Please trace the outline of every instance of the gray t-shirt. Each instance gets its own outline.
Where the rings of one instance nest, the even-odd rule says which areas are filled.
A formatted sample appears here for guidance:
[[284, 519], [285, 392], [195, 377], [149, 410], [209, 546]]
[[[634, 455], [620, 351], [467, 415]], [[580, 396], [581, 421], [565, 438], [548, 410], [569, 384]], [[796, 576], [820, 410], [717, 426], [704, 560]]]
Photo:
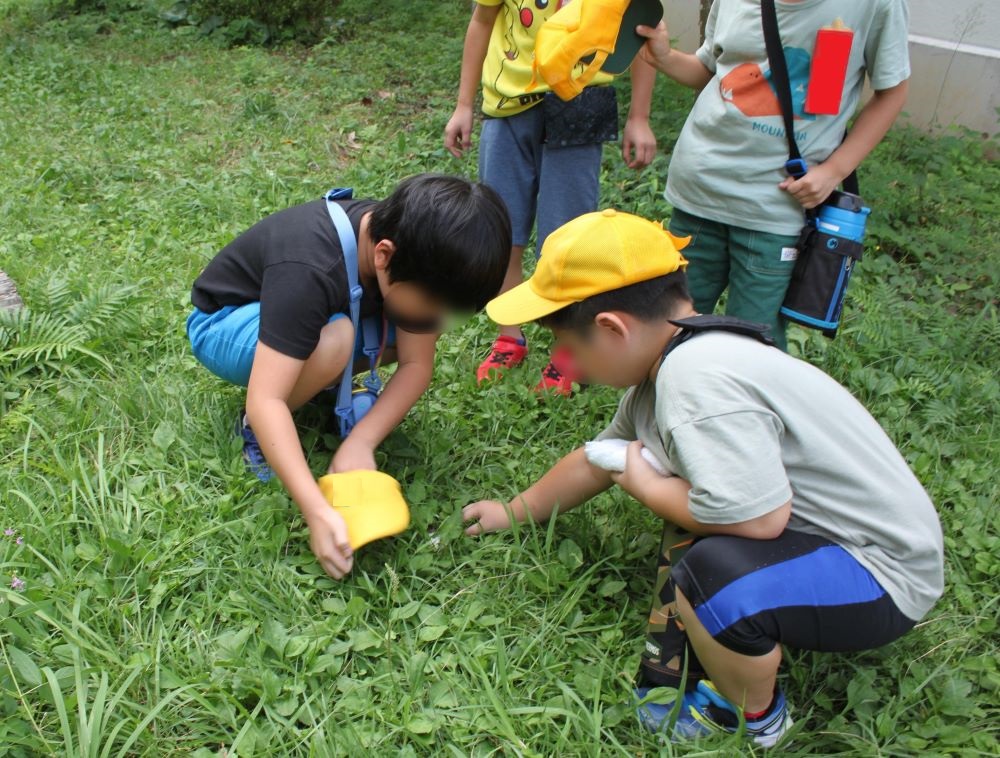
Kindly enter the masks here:
[[746, 337], [718, 331], [694, 336], [671, 352], [660, 368], [655, 383], [647, 381], [627, 391], [611, 424], [599, 438], [639, 439], [665, 467], [691, 482], [689, 506], [693, 517], [704, 524], [738, 523], [759, 517], [793, 500], [788, 528], [825, 537], [846, 549], [874, 575], [906, 617], [919, 621], [943, 592], [943, 548], [940, 524], [933, 504], [891, 440], [865, 408], [842, 386], [814, 366]]
[[[778, 234], [797, 235], [803, 224], [803, 209], [791, 195], [777, 187], [784, 178], [788, 150], [780, 107], [772, 85], [761, 23], [760, 0], [714, 0], [707, 22], [704, 43], [695, 55], [714, 75], [699, 95], [674, 148], [664, 196], [674, 206], [694, 215], [744, 228]], [[840, 145], [848, 122], [857, 107], [866, 71], [874, 90], [889, 89], [910, 77], [908, 50], [908, 8], [905, 0], [805, 0], [789, 2], [777, 1], [776, 9], [792, 90], [797, 143], [809, 166], [823, 162]], [[811, 115], [803, 112], [817, 30], [833, 24], [839, 17], [854, 34], [838, 115]]]

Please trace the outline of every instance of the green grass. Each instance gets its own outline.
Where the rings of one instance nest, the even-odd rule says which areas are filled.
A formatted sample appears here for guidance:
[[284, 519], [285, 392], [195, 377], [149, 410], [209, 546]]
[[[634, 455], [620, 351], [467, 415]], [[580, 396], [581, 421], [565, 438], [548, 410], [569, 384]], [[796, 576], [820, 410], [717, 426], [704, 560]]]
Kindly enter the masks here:
[[[539, 402], [527, 389], [544, 358], [542, 333], [527, 368], [487, 393], [475, 389], [472, 371], [493, 332], [482, 317], [443, 340], [435, 385], [378, 454], [381, 465], [402, 481], [414, 515], [409, 532], [362, 550], [349, 580], [326, 579], [310, 554], [301, 517], [277, 484], [262, 488], [244, 473], [230, 429], [242, 398], [195, 364], [183, 335], [190, 283], [214, 252], [261, 216], [343, 183], [378, 197], [405, 175], [426, 169], [474, 173], [474, 158], [453, 162], [439, 146], [451, 106], [468, 3], [343, 2], [335, 34], [315, 49], [223, 49], [190, 27], [166, 28], [147, 10], [51, 18], [44, 2], [1, 0], [0, 13], [0, 266], [15, 278], [32, 312], [0, 325], [0, 527], [18, 530], [0, 544], [0, 753], [12, 755], [574, 755], [735, 754], [733, 740], [673, 748], [639, 730], [628, 707], [629, 683], [641, 647], [657, 534], [656, 520], [621, 493], [611, 493], [550, 525], [472, 542], [460, 534], [459, 507], [486, 495], [508, 496], [606, 423], [616, 403], [615, 392], [597, 388], [569, 401]], [[898, 130], [864, 167], [861, 182], [875, 210], [869, 252], [852, 287], [847, 325], [835, 343], [803, 330], [792, 333], [792, 349], [845, 382], [884, 424], [939, 506], [946, 533], [948, 591], [929, 617], [902, 641], [879, 651], [847, 656], [790, 653], [782, 677], [798, 723], [792, 755], [995, 755], [998, 751], [998, 429], [1000, 173], [976, 140], [954, 134], [937, 140]], [[607, 148], [603, 201], [659, 219], [670, 213], [660, 195], [668, 156], [637, 175]], [[672, 144], [692, 96], [659, 81], [654, 128], [665, 150]], [[335, 443], [318, 409], [302, 414], [303, 439], [318, 473]], [[14, 576], [26, 582], [23, 592], [7, 588]]]

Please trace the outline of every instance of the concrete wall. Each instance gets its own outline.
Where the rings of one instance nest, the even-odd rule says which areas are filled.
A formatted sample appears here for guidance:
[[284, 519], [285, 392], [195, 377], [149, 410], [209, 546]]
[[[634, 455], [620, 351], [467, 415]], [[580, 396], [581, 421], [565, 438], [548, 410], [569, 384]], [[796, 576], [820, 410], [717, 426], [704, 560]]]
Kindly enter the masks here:
[[920, 126], [936, 129], [953, 124], [959, 124], [987, 134], [1000, 132], [1000, 3], [995, 0], [954, 0], [944, 3], [933, 0], [911, 0], [910, 46], [912, 73], [909, 98], [906, 110], [910, 121]]
[[[910, 0], [911, 25], [910, 44], [912, 75], [905, 119], [918, 126], [934, 130], [957, 124], [991, 135], [1000, 131], [1000, 0], [953, 0], [943, 3], [938, 0]], [[695, 0], [664, 0], [671, 37], [677, 41], [678, 49], [693, 51], [700, 42], [700, 3]]]

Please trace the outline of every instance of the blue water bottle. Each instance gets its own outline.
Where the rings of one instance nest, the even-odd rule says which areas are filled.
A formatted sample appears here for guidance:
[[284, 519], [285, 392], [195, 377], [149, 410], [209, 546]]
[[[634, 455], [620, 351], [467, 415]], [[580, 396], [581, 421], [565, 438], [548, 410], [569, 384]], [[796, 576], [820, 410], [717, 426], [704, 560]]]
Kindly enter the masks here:
[[[835, 190], [824, 203], [818, 207], [815, 221], [817, 229], [833, 238], [841, 237], [859, 244], [863, 241], [867, 220], [871, 212], [870, 208], [864, 205], [861, 197], [852, 193]], [[836, 240], [832, 239], [826, 242], [831, 251], [836, 248]]]
[[835, 190], [809, 219], [799, 243], [799, 257], [780, 312], [787, 319], [808, 327], [819, 329], [828, 337], [834, 337], [839, 327], [845, 293], [856, 263], [861, 260], [866, 223], [871, 211], [857, 194]]

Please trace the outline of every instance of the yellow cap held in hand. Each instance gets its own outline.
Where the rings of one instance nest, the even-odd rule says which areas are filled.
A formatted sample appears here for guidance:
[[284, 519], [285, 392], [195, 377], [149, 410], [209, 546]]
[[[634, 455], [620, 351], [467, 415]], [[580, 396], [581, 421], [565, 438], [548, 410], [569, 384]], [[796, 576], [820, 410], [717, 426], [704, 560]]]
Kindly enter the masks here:
[[[532, 80], [526, 89], [531, 92], [537, 85], [538, 73], [562, 100], [570, 100], [579, 94], [595, 77], [608, 57], [613, 53], [624, 13], [629, 5], [629, 0], [574, 0], [556, 12], [541, 26], [536, 35]], [[578, 65], [586, 65], [581, 73], [574, 77]], [[593, 56], [589, 63], [582, 59]]]
[[529, 280], [490, 301], [485, 308], [489, 317], [501, 325], [515, 325], [533, 321], [591, 296], [668, 274], [687, 266], [687, 262], [680, 252], [691, 239], [675, 237], [660, 224], [634, 215], [609, 209], [582, 215], [552, 232], [546, 239], [536, 268]]
[[403, 532], [409, 525], [410, 518], [408, 506], [403, 498], [400, 485], [394, 478], [381, 472], [368, 470], [358, 470], [342, 473], [325, 475], [318, 480], [320, 490], [330, 505], [336, 509], [346, 522], [351, 548], [357, 549], [370, 542]]

